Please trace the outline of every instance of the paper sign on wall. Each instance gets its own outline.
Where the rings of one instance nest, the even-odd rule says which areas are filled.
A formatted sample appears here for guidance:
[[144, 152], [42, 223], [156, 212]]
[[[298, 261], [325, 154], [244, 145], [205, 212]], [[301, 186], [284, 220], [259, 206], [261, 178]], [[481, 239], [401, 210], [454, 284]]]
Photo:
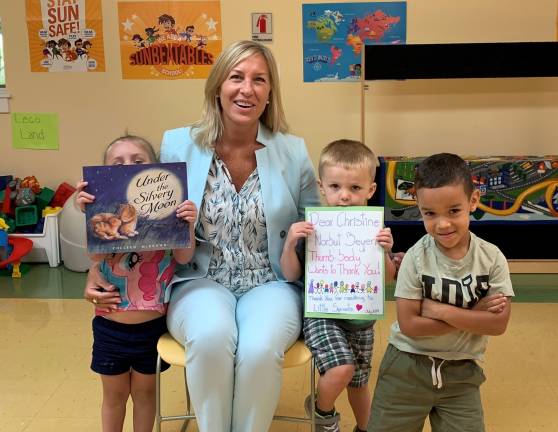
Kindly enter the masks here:
[[383, 207], [323, 207], [306, 209], [306, 220], [314, 225], [314, 233], [308, 237], [306, 244], [305, 293], [305, 317], [322, 317], [342, 319], [372, 320], [382, 318], [384, 314], [384, 252], [375, 239], [379, 230], [383, 228]]
[[272, 13], [252, 13], [252, 41], [268, 42], [272, 42], [273, 38], [272, 17]]
[[14, 149], [59, 149], [58, 119], [58, 114], [50, 113], [11, 113], [12, 137], [12, 144]]

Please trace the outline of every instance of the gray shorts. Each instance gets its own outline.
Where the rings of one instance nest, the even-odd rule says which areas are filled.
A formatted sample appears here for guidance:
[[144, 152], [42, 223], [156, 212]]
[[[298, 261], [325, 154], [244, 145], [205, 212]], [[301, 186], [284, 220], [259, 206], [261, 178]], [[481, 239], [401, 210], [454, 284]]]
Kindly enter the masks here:
[[344, 365], [355, 365], [355, 371], [349, 387], [362, 387], [368, 384], [370, 373], [374, 339], [374, 328], [370, 327], [362, 330], [350, 331], [342, 328], [336, 320], [321, 318], [305, 318], [303, 326], [305, 341], [315, 359], [318, 370], [321, 375], [333, 367]]
[[[433, 432], [484, 432], [484, 421], [480, 393], [480, 386], [485, 380], [484, 373], [474, 360], [443, 360], [435, 358], [431, 360], [428, 356], [409, 353], [401, 351], [389, 344], [380, 366], [367, 432], [421, 432], [427, 415]], [[435, 378], [438, 368], [441, 383]], [[435, 369], [433, 374], [433, 361]]]

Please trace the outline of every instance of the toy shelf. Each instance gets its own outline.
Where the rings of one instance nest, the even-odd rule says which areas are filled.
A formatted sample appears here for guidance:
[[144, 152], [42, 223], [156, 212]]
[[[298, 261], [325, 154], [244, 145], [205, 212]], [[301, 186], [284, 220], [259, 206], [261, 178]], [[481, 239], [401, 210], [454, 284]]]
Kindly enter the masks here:
[[58, 217], [60, 212], [46, 214], [42, 233], [36, 233], [10, 234], [11, 237], [22, 237], [27, 238], [33, 241], [33, 250], [22, 259], [23, 262], [43, 262], [48, 261], [50, 267], [57, 267], [60, 263], [60, 251], [59, 230]]

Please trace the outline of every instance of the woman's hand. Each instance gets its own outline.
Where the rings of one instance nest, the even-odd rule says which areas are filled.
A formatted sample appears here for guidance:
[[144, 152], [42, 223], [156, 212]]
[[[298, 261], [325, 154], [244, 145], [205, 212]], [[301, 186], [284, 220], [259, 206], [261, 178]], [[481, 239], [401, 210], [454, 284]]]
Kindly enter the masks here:
[[89, 270], [88, 276], [84, 290], [84, 298], [95, 305], [100, 311], [111, 312], [117, 310], [117, 305], [121, 302], [121, 298], [119, 292], [116, 287], [104, 279], [99, 270], [99, 264], [94, 264]]
[[405, 252], [398, 252], [396, 253], [389, 253], [388, 255], [395, 267], [395, 271], [394, 278], [397, 278], [397, 275], [399, 271], [400, 266], [404, 256], [405, 256]]
[[76, 204], [78, 205], [82, 212], [85, 212], [85, 205], [91, 203], [95, 200], [95, 196], [88, 193], [83, 190], [89, 183], [84, 181], [79, 181], [76, 186], [77, 191], [76, 200]]

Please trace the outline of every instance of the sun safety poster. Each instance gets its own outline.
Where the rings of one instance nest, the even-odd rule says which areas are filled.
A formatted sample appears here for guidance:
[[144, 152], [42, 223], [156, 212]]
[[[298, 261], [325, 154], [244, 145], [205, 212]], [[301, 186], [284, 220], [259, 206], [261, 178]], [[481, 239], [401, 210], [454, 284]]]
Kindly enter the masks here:
[[105, 72], [105, 65], [102, 25], [102, 9], [101, 0], [26, 0], [26, 16], [28, 32], [31, 72]]
[[162, 2], [118, 2], [118, 8], [122, 74], [123, 79], [162, 79], [160, 80], [206, 78], [222, 48], [220, 5], [219, 1], [198, 2], [190, 1], [164, 1]]

